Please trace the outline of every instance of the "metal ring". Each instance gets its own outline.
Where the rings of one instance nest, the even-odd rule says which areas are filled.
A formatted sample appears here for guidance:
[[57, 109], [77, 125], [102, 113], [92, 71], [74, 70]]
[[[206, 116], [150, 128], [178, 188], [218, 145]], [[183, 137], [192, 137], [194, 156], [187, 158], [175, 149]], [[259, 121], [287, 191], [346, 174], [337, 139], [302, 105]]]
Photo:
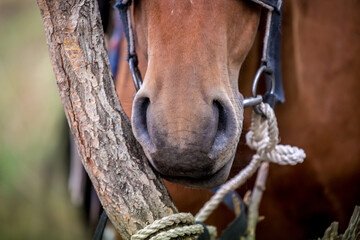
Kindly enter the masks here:
[[[273, 72], [270, 68], [269, 70], [266, 65], [262, 65], [258, 70], [253, 81], [252, 90], [252, 97], [255, 98], [258, 96], [256, 92], [257, 92], [257, 88], [260, 77], [263, 72], [264, 72], [267, 74], [271, 74], [271, 85], [270, 94], [274, 94], [275, 90], [275, 80]], [[253, 105], [253, 108], [256, 113], [260, 115], [265, 116], [264, 114], [259, 107], [259, 105], [261, 102], [257, 104]]]
[[271, 87], [270, 92], [272, 95], [275, 91], [275, 80], [274, 76], [273, 71], [272, 71], [265, 66], [267, 65], [262, 65], [258, 70], [253, 81], [252, 90], [252, 97], [256, 97], [257, 95], [257, 88], [260, 77], [263, 72], [268, 73], [266, 74], [271, 74]]

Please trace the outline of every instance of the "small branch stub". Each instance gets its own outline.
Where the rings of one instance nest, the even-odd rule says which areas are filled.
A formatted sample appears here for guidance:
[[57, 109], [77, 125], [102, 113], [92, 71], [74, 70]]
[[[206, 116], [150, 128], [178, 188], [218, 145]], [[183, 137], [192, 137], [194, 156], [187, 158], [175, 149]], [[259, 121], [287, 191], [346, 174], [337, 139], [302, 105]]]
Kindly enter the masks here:
[[259, 221], [260, 221], [259, 214], [259, 207], [262, 197], [263, 193], [265, 190], [266, 179], [267, 179], [269, 168], [269, 162], [265, 162], [261, 164], [261, 165], [258, 172], [255, 184], [251, 198], [249, 206], [248, 215], [248, 219], [247, 234], [245, 238], [247, 240], [253, 240], [257, 238], [255, 238], [256, 226]]

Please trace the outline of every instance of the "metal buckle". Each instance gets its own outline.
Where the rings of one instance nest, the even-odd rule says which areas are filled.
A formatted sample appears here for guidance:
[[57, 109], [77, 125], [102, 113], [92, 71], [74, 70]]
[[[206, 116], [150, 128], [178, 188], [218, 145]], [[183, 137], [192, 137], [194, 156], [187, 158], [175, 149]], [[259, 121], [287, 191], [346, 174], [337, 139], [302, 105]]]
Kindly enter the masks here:
[[275, 80], [274, 75], [272, 70], [270, 69], [264, 64], [258, 70], [254, 78], [252, 88], [252, 97], [246, 98], [244, 99], [243, 103], [244, 107], [248, 107], [252, 106], [255, 112], [260, 115], [264, 115], [260, 109], [259, 104], [263, 102], [263, 96], [257, 94], [257, 88], [260, 77], [263, 73], [270, 75], [271, 75], [271, 85], [270, 94], [273, 94], [275, 91]]

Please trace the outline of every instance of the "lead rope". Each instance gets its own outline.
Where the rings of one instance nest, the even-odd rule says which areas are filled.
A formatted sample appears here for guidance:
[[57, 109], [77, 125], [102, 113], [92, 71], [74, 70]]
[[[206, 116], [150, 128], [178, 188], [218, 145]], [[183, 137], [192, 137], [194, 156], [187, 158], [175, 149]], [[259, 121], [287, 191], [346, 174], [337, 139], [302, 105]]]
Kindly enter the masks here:
[[219, 204], [224, 196], [229, 192], [234, 190], [244, 183], [247, 179], [253, 175], [263, 161], [275, 163], [282, 165], [294, 165], [303, 162], [306, 156], [305, 152], [301, 149], [287, 145], [279, 145], [277, 121], [273, 110], [267, 103], [262, 103], [258, 106], [264, 115], [264, 117], [253, 112], [250, 130], [246, 135], [246, 143], [251, 149], [256, 150], [256, 154], [253, 157], [249, 165], [237, 175], [222, 186], [204, 206], [194, 218], [198, 221], [205, 221], [208, 217]]
[[[262, 103], [258, 106], [264, 115], [260, 115], [253, 112], [250, 130], [246, 135], [246, 144], [252, 149], [257, 151], [253, 157], [249, 165], [245, 168], [237, 175], [222, 186], [204, 206], [194, 218], [190, 213], [179, 213], [168, 216], [154, 222], [132, 236], [130, 240], [141, 240], [148, 239], [152, 240], [169, 239], [182, 236], [187, 236], [192, 239], [196, 238], [196, 234], [201, 234], [204, 230], [203, 226], [194, 222], [204, 222], [208, 217], [218, 206], [225, 195], [241, 186], [246, 180], [254, 174], [262, 162], [270, 162], [282, 165], [294, 165], [303, 162], [306, 156], [305, 152], [300, 148], [287, 145], [280, 145], [278, 138], [279, 134], [276, 117], [272, 108], [266, 103]], [[212, 234], [209, 239], [216, 239], [216, 230], [210, 227]], [[169, 229], [174, 224], [175, 228]], [[179, 224], [186, 225], [178, 227]]]

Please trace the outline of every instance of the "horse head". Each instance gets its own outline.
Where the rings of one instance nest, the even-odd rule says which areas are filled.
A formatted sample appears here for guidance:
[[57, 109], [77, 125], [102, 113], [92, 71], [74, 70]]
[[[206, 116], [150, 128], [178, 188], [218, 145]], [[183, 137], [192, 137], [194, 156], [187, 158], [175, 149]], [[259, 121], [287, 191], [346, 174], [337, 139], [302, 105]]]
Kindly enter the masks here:
[[134, 135], [142, 146], [154, 169], [168, 180], [194, 187], [208, 188], [220, 185], [228, 178], [242, 129], [243, 113], [243, 98], [238, 89], [238, 79], [241, 66], [252, 45], [259, 25], [260, 11], [258, 6], [247, 0], [209, 1], [200, 0], [178, 1], [151, 0], [153, 1], [136, 1], [134, 7], [135, 32], [140, 49], [147, 59], [148, 65], [143, 85], [136, 95], [133, 106], [132, 121]]

